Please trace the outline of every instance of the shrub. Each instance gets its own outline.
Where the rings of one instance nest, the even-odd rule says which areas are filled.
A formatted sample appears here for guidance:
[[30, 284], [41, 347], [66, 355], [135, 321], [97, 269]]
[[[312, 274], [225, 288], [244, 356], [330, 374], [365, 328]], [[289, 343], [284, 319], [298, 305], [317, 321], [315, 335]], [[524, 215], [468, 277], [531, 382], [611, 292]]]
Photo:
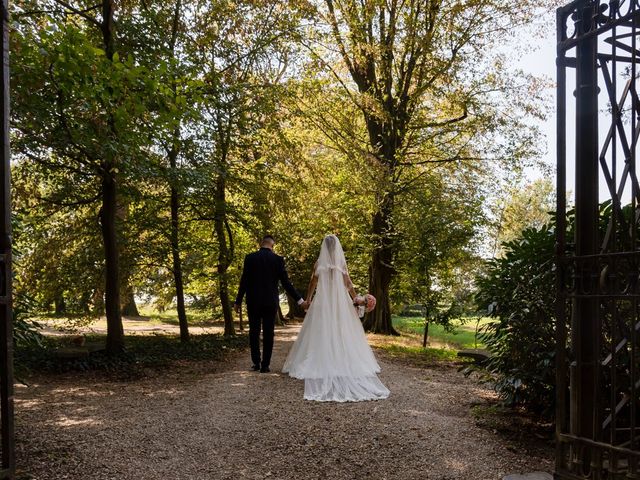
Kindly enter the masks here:
[[13, 332], [14, 354], [14, 361], [15, 375], [18, 380], [27, 374], [28, 368], [22, 354], [24, 351], [39, 352], [43, 351], [43, 337], [40, 331], [40, 325], [36, 322], [28, 318], [33, 308], [33, 300], [26, 296], [21, 295], [14, 298], [13, 312]]
[[554, 260], [554, 229], [548, 225], [538, 229], [525, 229], [518, 239], [503, 244], [504, 257], [489, 260], [487, 271], [477, 279], [478, 291], [476, 298], [479, 305], [488, 309], [489, 315], [497, 319], [483, 327], [481, 338], [493, 355], [485, 366], [486, 372], [502, 399], [511, 405], [520, 404], [547, 416], [553, 413], [555, 374], [555, 284], [553, 264]]

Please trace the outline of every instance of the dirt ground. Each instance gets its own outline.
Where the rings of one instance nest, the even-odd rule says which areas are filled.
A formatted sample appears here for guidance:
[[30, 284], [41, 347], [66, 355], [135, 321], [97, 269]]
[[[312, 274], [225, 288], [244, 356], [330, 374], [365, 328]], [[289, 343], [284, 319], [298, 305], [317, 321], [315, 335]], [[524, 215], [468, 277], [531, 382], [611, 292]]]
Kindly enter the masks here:
[[385, 358], [382, 353], [377, 353], [382, 368], [381, 379], [392, 392], [388, 400], [342, 404], [308, 402], [303, 399], [303, 382], [281, 374], [280, 368], [300, 326], [278, 328], [271, 374], [252, 373], [248, 352], [233, 355], [225, 362], [198, 368], [180, 367], [136, 381], [118, 382], [78, 374], [37, 378], [28, 386], [16, 387], [16, 403], [19, 479], [45, 480], [168, 479], [410, 479], [467, 480], [499, 479], [510, 473], [551, 470], [550, 450], [516, 448], [496, 432], [479, 425], [472, 413], [472, 406], [492, 401], [494, 394], [450, 367], [419, 368]]

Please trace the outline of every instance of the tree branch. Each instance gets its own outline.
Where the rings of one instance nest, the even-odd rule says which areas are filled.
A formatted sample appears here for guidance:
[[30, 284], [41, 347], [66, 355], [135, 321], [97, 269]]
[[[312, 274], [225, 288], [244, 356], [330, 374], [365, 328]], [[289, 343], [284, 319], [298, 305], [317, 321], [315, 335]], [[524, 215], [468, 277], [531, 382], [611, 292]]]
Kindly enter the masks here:
[[73, 206], [88, 205], [92, 204], [96, 202], [101, 199], [101, 194], [97, 194], [97, 195], [91, 198], [87, 199], [82, 199], [75, 201], [71, 202], [67, 202], [51, 198], [52, 197], [44, 197], [39, 195], [35, 195], [38, 200], [58, 206], [71, 207]]
[[102, 6], [101, 4], [82, 10], [74, 7], [65, 1], [63, 0], [54, 0], [54, 2], [64, 7], [71, 12], [80, 16], [91, 23], [99, 28], [103, 27], [101, 23], [93, 17], [87, 15], [87, 12], [100, 8]]

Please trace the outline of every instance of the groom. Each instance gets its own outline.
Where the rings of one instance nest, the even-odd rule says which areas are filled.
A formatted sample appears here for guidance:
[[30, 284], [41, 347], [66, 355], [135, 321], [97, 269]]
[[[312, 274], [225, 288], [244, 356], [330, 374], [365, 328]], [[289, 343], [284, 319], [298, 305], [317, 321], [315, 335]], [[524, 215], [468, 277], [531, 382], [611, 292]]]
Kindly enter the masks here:
[[[234, 307], [236, 312], [240, 313], [243, 296], [246, 292], [249, 323], [249, 331], [251, 354], [253, 365], [252, 369], [264, 373], [268, 372], [273, 348], [275, 320], [279, 304], [278, 283], [280, 282], [286, 291], [301, 305], [306, 305], [305, 301], [290, 283], [283, 259], [272, 251], [276, 241], [270, 234], [263, 237], [259, 251], [246, 255], [239, 288]], [[261, 363], [259, 339], [261, 327], [263, 331], [263, 354]]]

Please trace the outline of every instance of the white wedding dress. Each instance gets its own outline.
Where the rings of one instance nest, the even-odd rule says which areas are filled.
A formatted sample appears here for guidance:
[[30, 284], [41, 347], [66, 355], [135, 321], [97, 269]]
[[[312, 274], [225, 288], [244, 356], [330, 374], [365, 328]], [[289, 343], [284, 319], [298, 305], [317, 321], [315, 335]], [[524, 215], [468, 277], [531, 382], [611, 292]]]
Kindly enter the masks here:
[[345, 257], [338, 238], [332, 234], [324, 238], [314, 274], [317, 278], [316, 294], [310, 306], [299, 334], [286, 359], [283, 370], [292, 377], [305, 380], [304, 398], [308, 400], [341, 402], [386, 399], [390, 393], [377, 376], [380, 368], [369, 345], [348, 291], [350, 284]]

